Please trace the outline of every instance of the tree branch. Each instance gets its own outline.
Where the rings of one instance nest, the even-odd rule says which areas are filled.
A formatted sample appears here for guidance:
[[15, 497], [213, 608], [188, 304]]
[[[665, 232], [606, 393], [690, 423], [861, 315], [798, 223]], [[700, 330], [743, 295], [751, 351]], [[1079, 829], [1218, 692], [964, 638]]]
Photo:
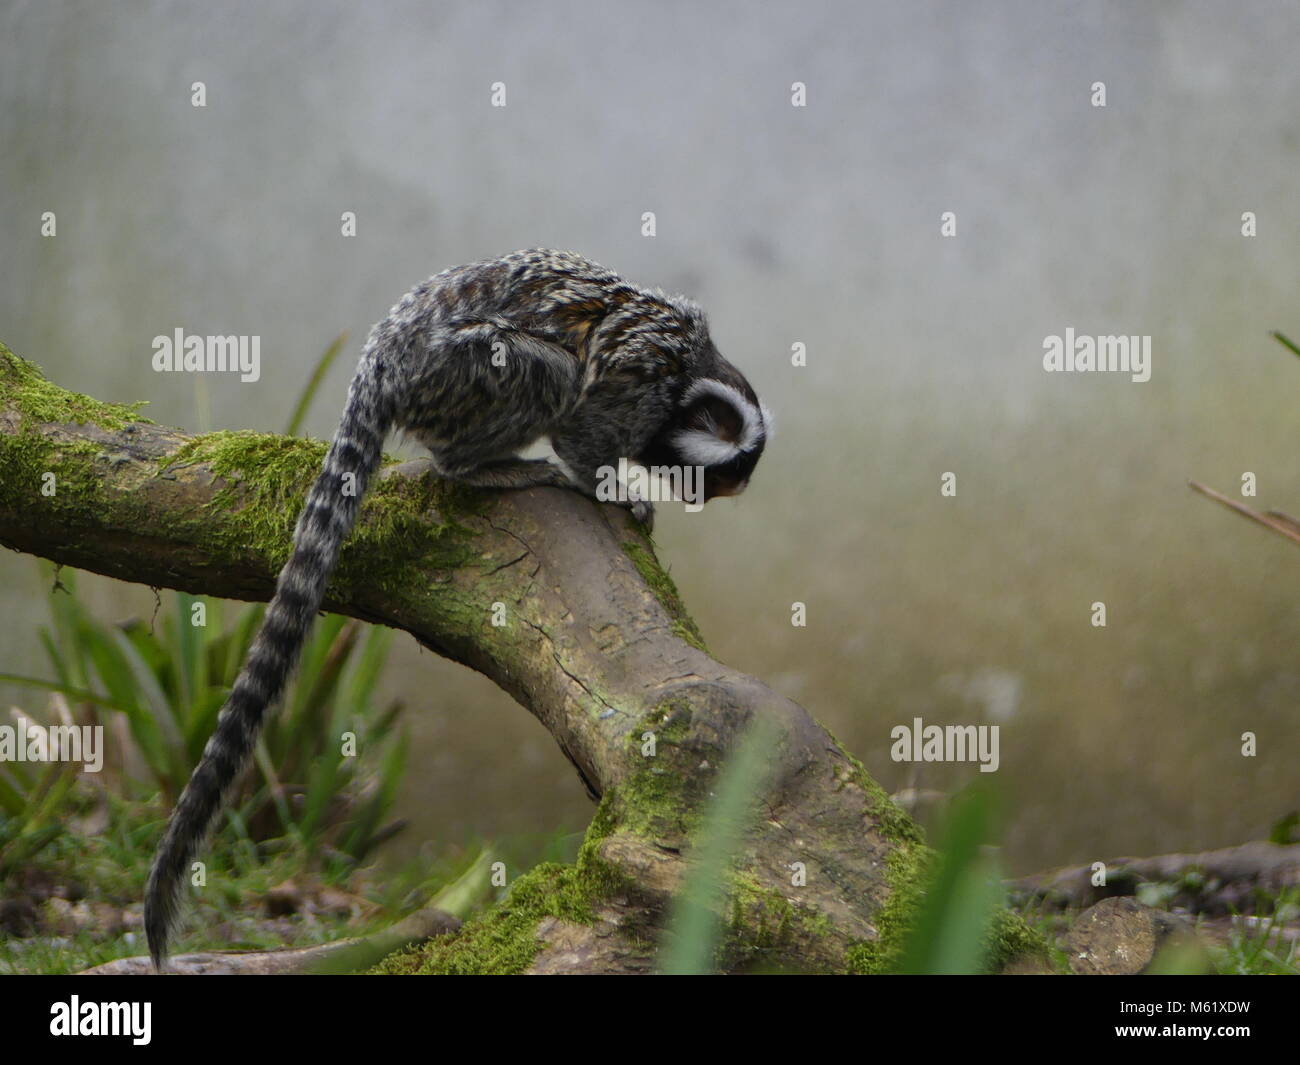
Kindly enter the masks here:
[[[329, 610], [405, 630], [426, 646], [489, 676], [545, 725], [601, 803], [576, 866], [525, 875], [503, 906], [416, 954], [397, 956], [393, 970], [490, 968], [541, 971], [641, 971], [650, 966], [666, 912], [719, 769], [755, 715], [774, 723], [779, 737], [758, 818], [734, 865], [720, 966], [872, 971], [889, 964], [916, 896], [925, 849], [915, 828], [848, 754], [797, 705], [709, 657], [645, 536], [624, 512], [558, 489], [487, 493], [438, 482], [417, 463], [387, 466], [367, 497], [325, 601]], [[0, 545], [120, 579], [226, 598], [265, 600], [288, 550], [293, 521], [324, 454], [321, 443], [248, 433], [218, 433], [195, 437], [146, 422], [136, 412], [63, 391], [0, 344]], [[492, 625], [494, 604], [505, 604], [506, 625]]]

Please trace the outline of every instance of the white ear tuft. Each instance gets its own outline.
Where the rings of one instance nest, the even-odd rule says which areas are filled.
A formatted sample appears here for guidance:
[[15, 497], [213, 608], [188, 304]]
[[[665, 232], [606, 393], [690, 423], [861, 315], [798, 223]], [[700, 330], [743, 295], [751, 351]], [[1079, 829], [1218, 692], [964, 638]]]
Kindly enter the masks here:
[[730, 460], [740, 453], [749, 451], [767, 438], [772, 417], [766, 406], [760, 403], [757, 407], [737, 389], [732, 386], [713, 379], [704, 379], [696, 382], [686, 391], [681, 406], [688, 406], [703, 395], [712, 394], [727, 402], [741, 416], [742, 426], [739, 439], [733, 442], [723, 439], [707, 429], [695, 429], [682, 431], [674, 439], [684, 456], [699, 464], [719, 464]]
[[693, 429], [680, 432], [673, 437], [673, 442], [683, 458], [691, 465], [713, 466], [723, 464], [735, 458], [742, 450], [737, 444], [723, 440], [710, 431], [702, 429]]

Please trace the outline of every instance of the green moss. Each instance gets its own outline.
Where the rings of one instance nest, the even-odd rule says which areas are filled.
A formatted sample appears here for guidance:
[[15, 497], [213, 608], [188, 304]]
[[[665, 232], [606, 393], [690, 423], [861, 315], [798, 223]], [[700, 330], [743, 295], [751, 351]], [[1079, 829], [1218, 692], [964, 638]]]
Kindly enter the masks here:
[[999, 910], [995, 914], [983, 941], [985, 953], [985, 969], [991, 973], [999, 972], [1012, 961], [1023, 958], [1043, 959], [1050, 962], [1051, 952], [1047, 941], [1041, 932], [1029, 926], [1019, 914], [1008, 910]]
[[866, 975], [890, 973], [901, 959], [907, 937], [915, 923], [924, 897], [926, 879], [933, 860], [933, 852], [925, 846], [915, 843], [904, 843], [896, 846], [886, 857], [886, 878], [889, 894], [873, 919], [878, 934], [875, 939], [859, 941], [851, 945], [846, 953], [846, 963], [849, 972]]
[[[934, 872], [936, 857], [934, 850], [916, 843], [905, 843], [891, 851], [886, 860], [886, 883], [890, 893], [873, 920], [879, 934], [874, 940], [861, 940], [851, 945], [846, 954], [849, 972], [866, 975], [892, 973], [902, 960], [907, 940], [919, 917], [929, 879]], [[983, 939], [984, 959], [982, 967], [986, 972], [997, 973], [1014, 959], [1028, 957], [1049, 959], [1050, 953], [1046, 939], [1014, 912], [1003, 909], [995, 912]]]
[[655, 596], [673, 620], [672, 628], [675, 635], [697, 649], [708, 654], [708, 649], [696, 624], [687, 611], [674, 582], [645, 544], [638, 541], [625, 541], [621, 546]]
[[922, 829], [908, 814], [895, 804], [883, 787], [873, 779], [859, 760], [832, 736], [837, 749], [849, 764], [850, 769], [838, 778], [836, 791], [850, 783], [855, 784], [867, 794], [870, 802], [868, 814], [877, 821], [882, 836], [894, 843], [924, 845], [925, 839]]
[[386, 958], [373, 971], [378, 974], [509, 975], [526, 971], [543, 945], [536, 935], [540, 922], [549, 916], [575, 924], [589, 925], [595, 921], [597, 904], [616, 893], [633, 887], [622, 874], [599, 856], [599, 845], [615, 825], [608, 795], [601, 803], [586, 835], [576, 863], [572, 867], [549, 862], [538, 866], [516, 879], [503, 902], [467, 923], [458, 933], [412, 947]]
[[170, 469], [207, 464], [215, 477], [225, 481], [205, 508], [218, 509], [229, 517], [220, 524], [219, 537], [227, 546], [263, 553], [276, 568], [286, 561], [296, 520], [310, 485], [319, 472], [328, 445], [323, 442], [251, 432], [217, 431], [192, 438], [167, 463]]
[[18, 431], [0, 434], [0, 506], [26, 506], [47, 487], [46, 474], [54, 474], [53, 495], [41, 495], [41, 508], [69, 515], [70, 524], [93, 524], [103, 503], [103, 476], [96, 466], [116, 461], [114, 456], [93, 440], [54, 440], [38, 429], [44, 424], [94, 425], [107, 430], [119, 430], [133, 423], [147, 422], [132, 406], [107, 404], [62, 389], [47, 381], [38, 368], [0, 344], [0, 409], [19, 415]]
[[749, 874], [734, 872], [729, 875], [728, 890], [730, 913], [720, 952], [720, 965], [729, 972], [744, 969], [763, 971], [771, 967], [789, 968], [789, 959], [816, 956], [821, 952], [817, 947], [832, 931], [831, 922], [825, 914], [794, 903], [779, 891], [763, 887]]
[[679, 774], [672, 769], [652, 765], [622, 779], [610, 793], [617, 806], [620, 827], [647, 839], [678, 845], [698, 823], [699, 817], [685, 801], [686, 791]]
[[549, 863], [538, 866], [517, 879], [501, 904], [465, 925], [457, 934], [440, 938], [389, 956], [373, 970], [378, 974], [504, 975], [522, 973], [531, 963], [542, 946], [535, 933], [540, 922], [547, 914], [585, 925], [592, 920], [591, 898], [575, 868]]
[[104, 403], [87, 396], [65, 390], [49, 382], [36, 365], [16, 355], [0, 342], [0, 403], [20, 411], [29, 422], [44, 423], [93, 424], [105, 429], [118, 430], [132, 423], [150, 423], [137, 412], [143, 404], [119, 405]]
[[[0, 505], [27, 506], [54, 473], [55, 494], [40, 499], [42, 509], [66, 514], [68, 526], [132, 525], [136, 506], [141, 522], [148, 524], [147, 502], [130, 492], [114, 492], [110, 505], [106, 494], [107, 474], [121, 458], [93, 439], [54, 440], [37, 428], [43, 424], [93, 425], [114, 432], [145, 421], [132, 406], [106, 404], [52, 385], [37, 368], [0, 344], [0, 409], [19, 413], [20, 431], [0, 434]], [[153, 470], [141, 470], [144, 479], [192, 464], [206, 463], [224, 483], [205, 506], [188, 515], [170, 514], [167, 522], [223, 557], [257, 557], [276, 569], [287, 559], [297, 518], [310, 485], [318, 474], [328, 445], [323, 442], [249, 432], [215, 432], [194, 438]], [[376, 478], [363, 500], [360, 522], [345, 544], [335, 581], [346, 586], [361, 581], [397, 591], [410, 591], [400, 578], [414, 556], [437, 568], [456, 569], [477, 562], [472, 533], [454, 519], [486, 505], [484, 494], [431, 477]], [[446, 610], [457, 608], [447, 595]], [[443, 520], [431, 526], [433, 512]]]
[[[667, 700], [648, 711], [625, 739], [629, 749], [628, 764], [642, 767], [621, 780], [605, 794], [609, 812], [621, 829], [657, 842], [680, 845], [699, 824], [704, 803], [691, 801], [692, 781], [699, 782], [699, 775], [676, 763], [681, 744], [689, 735], [692, 717], [689, 703], [684, 700]], [[647, 730], [655, 735], [655, 757], [641, 755], [642, 736]]]
[[[318, 475], [329, 445], [325, 442], [249, 432], [218, 431], [194, 438], [171, 458], [170, 468], [203, 462], [227, 484], [215, 493], [208, 507], [221, 509], [224, 518], [214, 535], [223, 548], [258, 552], [277, 568], [287, 559], [297, 518], [311, 484]], [[469, 530], [448, 517], [468, 512], [483, 501], [470, 490], [432, 477], [394, 477], [372, 481], [363, 501], [358, 526], [349, 537], [340, 561], [338, 579], [347, 582], [363, 577], [383, 583], [399, 578], [404, 565], [417, 554], [444, 568], [457, 568], [476, 559]], [[441, 525], [429, 525], [431, 512], [444, 517]]]
[[[690, 717], [684, 707], [669, 701], [645, 716], [644, 727], [654, 732], [662, 766], [651, 764], [607, 790], [593, 819], [575, 866], [543, 865], [518, 879], [503, 903], [468, 923], [460, 933], [391, 956], [375, 970], [382, 973], [519, 973], [529, 968], [542, 946], [537, 937], [538, 925], [548, 916], [578, 924], [591, 924], [600, 901], [619, 893], [635, 893], [638, 887], [600, 857], [600, 844], [613, 832], [630, 833], [658, 843], [682, 844], [697, 829], [704, 804], [691, 799], [690, 775], [677, 772], [672, 753], [689, 731]], [[728, 875], [727, 929], [718, 950], [719, 967], [729, 971], [793, 967], [800, 958], [818, 957], [818, 946], [834, 933], [829, 918], [761, 885], [749, 873], [733, 872]], [[857, 973], [885, 973], [897, 965], [921, 904], [932, 852], [920, 840], [919, 831], [905, 814], [888, 804], [898, 815], [884, 818], [897, 839], [886, 860], [886, 896], [874, 920], [879, 936], [850, 945], [844, 969]], [[998, 923], [990, 935], [990, 957], [1018, 956], [1034, 934], [1015, 919]], [[888, 800], [853, 759], [855, 781], [876, 799]], [[640, 744], [640, 727], [626, 741]]]
[[[103, 450], [87, 442], [55, 444], [52, 440], [34, 431], [0, 434], [0, 467], [5, 473], [0, 479], [0, 506], [19, 507], [30, 505], [40, 493], [42, 509], [67, 514], [75, 521], [91, 524], [102, 502], [102, 478], [95, 474], [94, 464], [97, 459], [109, 459]], [[53, 495], [44, 495], [48, 483], [54, 488]], [[54, 474], [53, 482], [47, 482], [46, 474]]]

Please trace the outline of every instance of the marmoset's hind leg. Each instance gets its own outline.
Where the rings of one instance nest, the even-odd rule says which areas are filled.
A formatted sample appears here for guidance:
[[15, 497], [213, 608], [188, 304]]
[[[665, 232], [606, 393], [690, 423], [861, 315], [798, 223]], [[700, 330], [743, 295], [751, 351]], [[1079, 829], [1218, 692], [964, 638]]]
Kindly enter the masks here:
[[[542, 486], [566, 487], [590, 498], [596, 498], [593, 492], [571, 480], [560, 467], [544, 459], [530, 460], [514, 458], [490, 462], [455, 473], [443, 470], [435, 458], [435, 467], [446, 477], [459, 483], [481, 487], [515, 489]], [[635, 497], [627, 500], [609, 500], [631, 511], [634, 517], [652, 531], [655, 511], [649, 502]]]
[[[445, 451], [434, 455], [434, 468], [439, 474], [458, 483], [489, 488], [518, 489], [540, 486], [566, 487], [590, 498], [598, 498], [593, 489], [573, 481], [561, 467], [545, 459], [504, 458], [477, 464], [448, 465]], [[635, 498], [609, 501], [630, 510], [638, 521], [653, 529], [654, 511], [651, 503]]]
[[434, 464], [439, 474], [451, 480], [468, 485], [488, 488], [519, 489], [538, 486], [574, 487], [560, 468], [544, 459], [531, 460], [516, 458], [499, 459], [473, 464], [462, 464], [448, 463], [444, 456], [435, 455]]
[[545, 460], [519, 459], [519, 453], [544, 436], [574, 403], [579, 386], [577, 361], [571, 353], [522, 332], [475, 322], [447, 328], [430, 341], [429, 356], [416, 375], [414, 393], [401, 420], [406, 431], [431, 451], [437, 472], [448, 479], [478, 487], [518, 489], [536, 486], [570, 486], [570, 481], [561, 468]]

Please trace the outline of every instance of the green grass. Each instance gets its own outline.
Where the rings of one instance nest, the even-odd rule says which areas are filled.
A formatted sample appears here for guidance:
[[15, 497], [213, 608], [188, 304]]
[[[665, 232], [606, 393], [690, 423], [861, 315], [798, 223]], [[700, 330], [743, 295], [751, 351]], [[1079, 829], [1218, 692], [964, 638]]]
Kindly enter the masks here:
[[[75, 574], [62, 573], [49, 594], [52, 624], [41, 633], [54, 681], [10, 673], [0, 679], [56, 694], [64, 722], [103, 727], [108, 742], [119, 735], [118, 724], [125, 723], [129, 742], [109, 742], [103, 778], [123, 798], [138, 799], [160, 791], [169, 806], [175, 802], [214, 727], [216, 717], [244, 661], [264, 608], [240, 607], [226, 624], [227, 606], [177, 592], [149, 623], [137, 618], [110, 624], [91, 615], [77, 599]], [[258, 769], [236, 794], [224, 831], [259, 842], [290, 834], [308, 851], [333, 862], [360, 863], [401, 826], [387, 819], [404, 766], [405, 741], [398, 729], [401, 704], [380, 705], [374, 693], [387, 656], [390, 632], [330, 615], [317, 623], [305, 645], [301, 666], [278, 712], [270, 717], [257, 752]], [[15, 762], [0, 766], [0, 811], [31, 822], [30, 829], [0, 845], [0, 873], [30, 856], [32, 846], [48, 828], [52, 808], [31, 771]], [[67, 781], [46, 784], [57, 792]]]
[[[274, 949], [306, 946], [378, 932], [413, 910], [432, 902], [462, 916], [493, 897], [486, 885], [462, 882], [465, 874], [481, 862], [480, 852], [470, 850], [410, 861], [398, 869], [355, 868], [331, 873], [320, 867], [302, 847], [287, 839], [271, 850], [226, 837], [215, 842], [204, 856], [208, 869], [208, 888], [192, 894], [179, 951]], [[167, 811], [156, 801], [126, 801], [84, 778], [77, 781], [63, 802], [61, 832], [18, 870], [10, 870], [0, 883], [0, 973], [66, 973], [144, 952], [140, 896]], [[304, 903], [291, 913], [276, 916], [267, 911], [270, 890], [291, 879]], [[319, 900], [334, 905], [313, 913]]]

